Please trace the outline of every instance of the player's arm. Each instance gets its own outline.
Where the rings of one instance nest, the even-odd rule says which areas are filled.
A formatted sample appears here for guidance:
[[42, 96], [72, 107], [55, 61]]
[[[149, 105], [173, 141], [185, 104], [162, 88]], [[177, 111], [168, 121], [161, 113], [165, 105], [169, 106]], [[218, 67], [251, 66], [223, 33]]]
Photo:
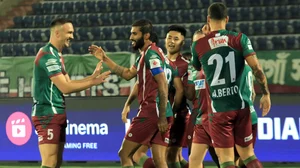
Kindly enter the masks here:
[[179, 110], [181, 103], [184, 93], [183, 85], [181, 80], [180, 77], [175, 77], [173, 80], [173, 85], [176, 91], [174, 97], [174, 101], [172, 106], [173, 112], [177, 112]]
[[195, 97], [195, 91], [194, 76], [193, 71], [195, 71], [192, 65], [191, 64], [190, 62], [188, 69], [188, 80], [187, 85], [184, 89], [186, 90], [184, 92], [187, 99], [191, 101], [193, 101]]
[[254, 79], [252, 79], [252, 100], [254, 103], [256, 95], [255, 89], [254, 86], [255, 88], [254, 83]]
[[168, 98], [168, 85], [166, 80], [165, 73], [162, 71], [161, 73], [154, 75], [154, 78], [157, 83], [158, 87], [159, 101], [159, 118], [166, 118], [166, 110]]
[[199, 61], [198, 57], [198, 53], [196, 52], [196, 48], [197, 42], [198, 41], [194, 42], [193, 41], [191, 49], [192, 55], [192, 59], [191, 61], [194, 68], [198, 71], [202, 70], [201, 69], [200, 59]]
[[108, 57], [102, 48], [95, 45], [93, 45], [89, 47], [89, 49], [90, 53], [94, 55], [97, 58], [107, 64], [108, 67], [115, 73], [123, 78], [127, 80], [129, 80], [133, 78], [137, 75], [137, 71], [135, 67], [128, 68], [118, 65], [112, 60]]
[[130, 111], [130, 106], [135, 99], [137, 98], [138, 94], [138, 82], [136, 82], [133, 88], [133, 89], [130, 94], [125, 104], [124, 105], [121, 115], [123, 116], [121, 118], [124, 123], [127, 123], [127, 118], [128, 114]]
[[103, 68], [102, 65], [102, 61], [100, 61], [97, 65], [92, 75], [86, 77], [82, 79], [76, 80], [71, 80], [69, 75], [67, 74], [65, 74], [65, 77], [67, 81], [68, 82], [72, 81], [73, 82], [79, 83], [91, 80], [95, 78], [99, 75], [100, 75], [101, 72]]
[[[78, 83], [70, 81], [68, 82], [65, 76], [63, 75], [59, 59], [57, 57], [50, 54], [47, 54], [42, 57], [37, 63], [40, 68], [46, 72], [48, 76], [55, 85], [62, 93], [67, 94], [74, 92], [81, 91], [86, 89], [94, 85], [97, 85], [103, 83], [110, 73], [109, 71], [103, 73], [96, 78], [93, 79], [82, 83]], [[98, 65], [97, 67], [100, 72], [100, 68]]]
[[263, 116], [264, 116], [269, 112], [271, 104], [270, 97], [270, 93], [268, 88], [266, 76], [265, 75], [260, 64], [259, 63], [250, 41], [246, 35], [242, 34], [241, 39], [241, 45], [243, 50], [243, 54], [245, 58], [247, 63], [251, 68], [254, 76], [255, 76], [257, 83], [258, 83], [263, 94], [263, 96], [260, 101], [260, 107], [263, 108]]
[[134, 86], [128, 98], [127, 99], [126, 103], [125, 104], [130, 106], [135, 99], [137, 98], [138, 94], [138, 83], [137, 81], [134, 85]]

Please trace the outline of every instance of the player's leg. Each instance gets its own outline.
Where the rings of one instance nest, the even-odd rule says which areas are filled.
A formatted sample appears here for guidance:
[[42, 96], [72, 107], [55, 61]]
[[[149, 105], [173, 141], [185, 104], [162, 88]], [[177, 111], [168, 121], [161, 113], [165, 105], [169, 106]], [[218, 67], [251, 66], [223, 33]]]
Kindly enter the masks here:
[[59, 147], [58, 145], [58, 150], [57, 161], [56, 168], [60, 168], [63, 162], [63, 155], [65, 142], [60, 142]]
[[251, 123], [251, 117], [249, 109], [244, 109], [246, 110], [240, 110], [242, 111], [238, 114], [237, 121], [235, 124], [236, 129], [235, 132], [236, 137], [235, 135], [236, 148], [240, 156], [244, 163], [247, 167], [253, 167], [258, 168], [262, 167], [262, 165], [260, 161], [256, 158], [253, 147], [254, 138], [256, 138], [256, 130], [253, 131], [252, 128], [256, 129], [254, 125], [254, 128]]
[[64, 116], [60, 116], [56, 115], [54, 116], [48, 116], [32, 117], [33, 121], [34, 124], [38, 134], [39, 144], [39, 149], [42, 160], [42, 167], [47, 168], [55, 168], [57, 164], [57, 159], [59, 151], [60, 138], [61, 134], [61, 128], [62, 124], [61, 121], [65, 119]]
[[158, 131], [156, 133], [153, 137], [150, 143], [151, 143], [151, 147], [153, 159], [154, 162], [156, 167], [159, 168], [168, 168], [167, 161], [167, 157], [166, 159], [167, 153], [167, 149], [170, 142], [170, 131], [173, 120], [172, 118], [168, 118], [168, 122], [169, 126], [168, 131], [164, 133], [162, 133]]
[[157, 121], [149, 118], [139, 117], [135, 117], [132, 122], [129, 129], [128, 130], [123, 141], [120, 149], [118, 153], [121, 161], [121, 165], [124, 167], [133, 167], [132, 157], [133, 155], [142, 144], [148, 144], [157, 131]]
[[134, 153], [132, 158], [134, 162], [138, 164], [138, 165], [143, 167], [144, 168], [155, 168], [155, 166], [152, 158], [148, 157], [147, 154], [146, 154], [149, 148], [149, 146], [147, 145], [143, 145]]
[[58, 149], [57, 163], [56, 168], [60, 168], [63, 162], [63, 157], [64, 147], [66, 140], [66, 130], [67, 124], [66, 119], [64, 123], [61, 127], [60, 137], [60, 141]]
[[202, 168], [203, 166], [203, 161], [208, 149], [211, 144], [211, 140], [210, 137], [207, 132], [204, 128], [203, 125], [197, 124], [195, 127], [194, 132], [193, 141], [192, 145], [191, 154], [189, 157], [189, 166], [193, 168]]
[[[156, 168], [168, 168], [168, 166], [166, 160], [167, 145], [164, 146], [160, 144], [156, 144], [152, 143], [152, 150], [153, 160], [155, 164]], [[158, 134], [160, 134], [159, 132]]]
[[174, 120], [174, 122], [171, 127], [170, 132], [170, 142], [169, 146], [167, 150], [167, 162], [169, 167], [179, 168], [181, 167], [179, 157], [178, 157], [180, 154], [180, 148], [182, 147], [184, 138], [185, 130], [185, 125], [186, 127], [185, 121], [185, 117], [184, 117], [177, 115], [177, 116]]
[[211, 120], [210, 125], [210, 134], [213, 141], [213, 145], [217, 154], [219, 157], [219, 161], [222, 168], [235, 168], [234, 157], [234, 137], [233, 130], [234, 126], [233, 122], [237, 116], [237, 112], [235, 111], [233, 112], [224, 112], [214, 113]]
[[220, 168], [219, 160], [214, 148], [211, 146], [210, 146], [208, 150], [210, 154], [212, 159], [218, 168]]

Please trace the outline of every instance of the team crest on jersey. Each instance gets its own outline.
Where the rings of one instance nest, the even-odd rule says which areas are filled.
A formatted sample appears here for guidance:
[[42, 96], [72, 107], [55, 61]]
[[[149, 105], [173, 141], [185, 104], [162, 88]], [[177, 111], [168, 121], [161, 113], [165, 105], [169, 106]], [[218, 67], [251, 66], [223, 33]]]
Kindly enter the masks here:
[[206, 88], [205, 83], [205, 79], [198, 79], [200, 80], [195, 80], [194, 82], [195, 86], [195, 90], [205, 89]]
[[213, 49], [221, 47], [228, 46], [228, 36], [220, 36], [218, 37], [214, 37], [209, 39], [208, 41], [211, 49]]
[[150, 61], [150, 69], [157, 68], [157, 67], [161, 67], [160, 60], [156, 58], [154, 59], [150, 59], [149, 63]]

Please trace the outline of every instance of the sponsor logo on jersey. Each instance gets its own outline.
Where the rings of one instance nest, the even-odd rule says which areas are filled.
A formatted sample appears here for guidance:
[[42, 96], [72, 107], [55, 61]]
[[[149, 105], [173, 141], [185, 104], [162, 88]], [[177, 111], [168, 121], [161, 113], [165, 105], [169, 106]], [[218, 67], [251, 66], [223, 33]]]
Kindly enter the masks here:
[[48, 73], [49, 72], [60, 70], [61, 67], [58, 65], [50, 65], [52, 66], [47, 66]]
[[169, 138], [165, 138], [164, 141], [165, 143], [169, 144], [170, 141]]
[[244, 138], [244, 142], [247, 142], [253, 139], [253, 137], [252, 132], [250, 136], [249, 134], [249, 136]]
[[59, 64], [57, 63], [57, 59], [51, 59], [53, 58], [49, 59], [48, 59], [46, 63], [46, 66], [55, 65]]
[[150, 61], [150, 69], [161, 67], [160, 60], [156, 58], [154, 59], [150, 59], [149, 63]]
[[195, 90], [205, 89], [206, 88], [205, 83], [205, 79], [198, 79], [200, 80], [196, 80], [194, 81], [195, 85]]
[[222, 36], [218, 37], [210, 38], [208, 41], [211, 48], [212, 49], [213, 49], [221, 47], [228, 46], [228, 36]]

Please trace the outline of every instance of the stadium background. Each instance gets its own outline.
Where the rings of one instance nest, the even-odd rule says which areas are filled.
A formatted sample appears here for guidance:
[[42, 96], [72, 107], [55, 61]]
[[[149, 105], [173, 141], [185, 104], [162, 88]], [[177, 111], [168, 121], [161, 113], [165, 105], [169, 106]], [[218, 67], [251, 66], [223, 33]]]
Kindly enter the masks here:
[[[39, 160], [37, 145], [37, 138], [33, 130], [25, 144], [15, 146], [8, 137], [7, 128], [14, 125], [7, 125], [9, 116], [18, 110], [30, 117], [31, 99], [30, 90], [32, 74], [32, 64], [34, 56], [40, 47], [47, 43], [50, 32], [48, 28], [52, 19], [59, 17], [66, 17], [73, 20], [75, 29], [75, 38], [70, 48], [64, 50], [67, 70], [72, 79], [79, 79], [92, 73], [96, 59], [87, 53], [87, 49], [90, 44], [101, 45], [117, 63], [130, 68], [137, 54], [131, 52], [130, 43], [128, 39], [132, 22], [143, 17], [151, 20], [160, 39], [159, 45], [164, 49], [164, 36], [169, 24], [182, 24], [188, 29], [184, 50], [188, 50], [190, 45], [190, 38], [193, 32], [201, 27], [206, 22], [207, 8], [214, 0], [59, 0], [52, 1], [26, 0], [1, 0], [0, 5], [0, 112], [0, 167], [39, 167], [35, 162]], [[223, 0], [227, 5], [229, 9], [230, 22], [226, 28], [247, 34], [251, 40], [268, 79], [273, 105], [269, 116], [265, 118], [260, 118], [261, 127], [256, 151], [258, 156], [270, 167], [300, 167], [300, 149], [299, 140], [300, 128], [299, 101], [300, 59], [299, 55], [300, 31], [300, 0]], [[69, 123], [70, 128], [68, 138], [69, 143], [64, 158], [69, 161], [88, 161], [88, 163], [69, 163], [67, 167], [118, 167], [117, 151], [125, 132], [126, 126], [120, 121], [120, 113], [123, 105], [134, 81], [125, 81], [112, 74], [108, 83], [87, 90], [82, 92], [68, 95], [67, 99]], [[137, 103], [129, 114], [132, 118], [136, 113]], [[83, 147], [84, 143], [93, 143], [92, 148], [88, 149]], [[98, 127], [94, 130], [87, 124], [93, 124]], [[205, 161], [211, 162], [208, 156]], [[25, 163], [29, 161], [35, 161], [32, 163]], [[260, 110], [256, 108], [260, 116]]]

